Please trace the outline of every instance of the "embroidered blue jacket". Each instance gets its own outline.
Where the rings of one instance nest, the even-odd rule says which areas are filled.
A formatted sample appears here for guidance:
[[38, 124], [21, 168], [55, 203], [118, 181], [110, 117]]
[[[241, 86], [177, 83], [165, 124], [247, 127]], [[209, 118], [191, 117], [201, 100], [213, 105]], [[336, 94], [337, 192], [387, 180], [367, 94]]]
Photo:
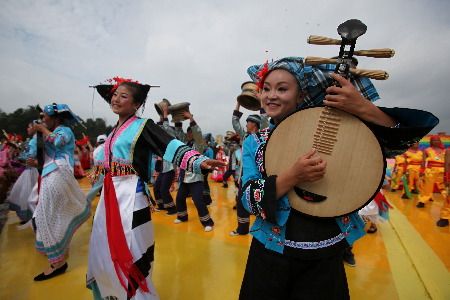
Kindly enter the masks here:
[[[292, 241], [286, 239], [287, 224], [292, 212], [287, 196], [283, 195], [280, 199], [275, 199], [276, 191], [276, 176], [267, 177], [264, 168], [264, 150], [270, 131], [274, 128], [272, 124], [271, 128], [263, 130], [250, 136], [244, 141], [243, 150], [243, 162], [244, 174], [242, 179], [241, 198], [243, 205], [249, 212], [257, 217], [251, 229], [252, 235], [268, 249], [281, 253], [285, 253], [285, 246], [297, 249], [322, 249], [333, 246], [342, 250], [346, 245], [350, 245], [365, 234], [364, 230], [365, 224], [357, 213], [334, 219], [340, 229], [340, 233], [316, 241]], [[374, 124], [366, 123], [378, 138], [386, 156], [391, 157], [407, 150], [411, 145], [429, 132], [438, 122], [437, 118], [427, 112], [415, 110], [396, 108], [379, 108], [399, 122], [398, 128], [388, 128]], [[322, 221], [317, 221], [316, 231], [320, 232], [320, 225]], [[337, 243], [345, 242], [343, 246], [336, 247]]]
[[74, 165], [74, 154], [75, 140], [74, 135], [72, 131], [69, 127], [63, 126], [59, 126], [50, 134], [49, 134], [45, 140], [45, 154], [46, 156], [44, 168], [42, 172], [42, 176], [46, 175], [58, 168], [57, 160], [64, 160], [72, 169]]

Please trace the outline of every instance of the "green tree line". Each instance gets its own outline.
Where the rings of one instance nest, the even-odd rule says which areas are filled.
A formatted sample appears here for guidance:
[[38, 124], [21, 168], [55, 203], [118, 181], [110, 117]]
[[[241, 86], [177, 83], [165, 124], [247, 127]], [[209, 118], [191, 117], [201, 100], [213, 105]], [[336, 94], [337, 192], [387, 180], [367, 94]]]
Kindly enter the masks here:
[[[20, 108], [9, 114], [0, 109], [0, 129], [5, 131], [10, 134], [21, 135], [24, 141], [29, 137], [27, 133], [27, 128], [29, 123], [35, 120], [39, 117], [39, 113], [34, 106], [29, 106], [25, 108]], [[97, 136], [103, 134], [108, 134], [113, 130], [113, 126], [107, 126], [105, 120], [100, 118], [93, 119], [89, 117], [83, 124], [83, 126], [76, 124], [71, 127], [77, 140], [82, 139], [84, 134], [89, 137], [93, 146], [95, 146]], [[4, 138], [3, 132], [0, 138]]]

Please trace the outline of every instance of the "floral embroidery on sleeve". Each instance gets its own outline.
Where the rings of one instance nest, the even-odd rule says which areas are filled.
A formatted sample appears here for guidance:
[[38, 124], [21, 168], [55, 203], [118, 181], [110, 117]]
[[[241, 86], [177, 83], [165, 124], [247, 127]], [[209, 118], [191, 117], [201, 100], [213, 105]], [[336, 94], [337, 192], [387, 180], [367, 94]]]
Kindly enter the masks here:
[[47, 137], [45, 141], [48, 143], [50, 143], [57, 147], [66, 145], [68, 142], [70, 138], [61, 130], [58, 130], [57, 128], [58, 132], [53, 132], [47, 136]]

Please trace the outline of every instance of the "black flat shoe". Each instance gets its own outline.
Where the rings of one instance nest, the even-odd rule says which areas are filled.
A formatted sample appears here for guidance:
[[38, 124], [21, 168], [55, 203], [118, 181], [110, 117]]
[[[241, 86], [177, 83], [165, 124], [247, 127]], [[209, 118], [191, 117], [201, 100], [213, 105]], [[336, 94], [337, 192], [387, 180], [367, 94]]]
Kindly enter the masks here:
[[377, 232], [377, 228], [370, 227], [367, 231], [367, 233], [372, 234], [376, 232]]
[[440, 227], [444, 227], [449, 226], [449, 220], [447, 219], [439, 219], [441, 220], [437, 221], [436, 225]]
[[58, 268], [56, 268], [52, 265], [50, 265], [53, 270], [51, 274], [45, 275], [44, 272], [40, 274], [34, 278], [34, 281], [42, 281], [53, 278], [54, 277], [64, 273], [67, 270], [68, 266], [67, 261], [65, 264]]

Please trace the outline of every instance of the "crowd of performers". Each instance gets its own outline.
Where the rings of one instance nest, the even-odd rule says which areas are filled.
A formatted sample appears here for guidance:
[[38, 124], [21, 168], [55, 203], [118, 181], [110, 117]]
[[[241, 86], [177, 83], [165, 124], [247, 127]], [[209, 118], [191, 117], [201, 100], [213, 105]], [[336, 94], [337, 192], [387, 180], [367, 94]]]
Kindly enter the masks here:
[[404, 154], [396, 156], [391, 181], [391, 190], [394, 192], [401, 189], [403, 199], [412, 199], [412, 194], [417, 194], [418, 202], [416, 208], [424, 208], [426, 204], [433, 200], [432, 195], [434, 191], [440, 192], [444, 199], [444, 203], [440, 210], [440, 218], [436, 223], [437, 226], [444, 227], [449, 226], [450, 212], [450, 204], [448, 192], [449, 185], [450, 159], [450, 149], [445, 148], [439, 136], [430, 136], [429, 148], [419, 149], [419, 142], [417, 142], [408, 150]]
[[[35, 249], [47, 256], [50, 266], [33, 280], [39, 281], [50, 279], [68, 270], [66, 255], [73, 233], [91, 216], [91, 202], [100, 192], [100, 198], [93, 221], [86, 283], [96, 299], [159, 299], [152, 281], [152, 274], [155, 242], [151, 214], [155, 211], [163, 211], [178, 224], [189, 221], [186, 199], [192, 197], [200, 224], [207, 233], [215, 229], [209, 206], [212, 202], [208, 179], [221, 182], [224, 189], [233, 181], [236, 188], [236, 229], [230, 232], [230, 236], [253, 234], [253, 237], [239, 299], [290, 299], [294, 293], [322, 298], [349, 299], [349, 294], [343, 261], [355, 266], [351, 245], [365, 234], [366, 222], [370, 223], [367, 233], [376, 233], [376, 222], [387, 219], [389, 206], [381, 190], [372, 202], [358, 212], [335, 218], [313, 218], [291, 209], [286, 192], [301, 182], [315, 182], [325, 177], [327, 164], [314, 149], [300, 157], [293, 167], [276, 176], [267, 176], [263, 163], [265, 147], [270, 131], [288, 115], [299, 109], [325, 103], [356, 115], [368, 125], [379, 139], [387, 157], [403, 157], [396, 166], [392, 189], [396, 189], [404, 173], [409, 181], [403, 184], [406, 197], [410, 197], [411, 188], [419, 193], [419, 209], [430, 200], [434, 184], [438, 185], [444, 196], [449, 177], [448, 151], [442, 149], [438, 138], [431, 138], [430, 147], [423, 151], [417, 149], [417, 142], [437, 124], [437, 119], [428, 112], [398, 108], [378, 108], [372, 102], [380, 98], [368, 78], [357, 78], [351, 83], [333, 72], [329, 65], [307, 66], [301, 57], [289, 57], [248, 68], [248, 73], [257, 86], [262, 108], [258, 114], [250, 114], [242, 124], [239, 102], [230, 116], [233, 129], [224, 139], [213, 139], [210, 133], [205, 134], [189, 110], [181, 112], [183, 119], [189, 122], [188, 128], [184, 131], [183, 122], [169, 123], [169, 105], [160, 103], [161, 113], [158, 122], [137, 116], [145, 104], [150, 86], [127, 79], [113, 78], [109, 83], [96, 86], [98, 92], [119, 118], [112, 132], [97, 137], [96, 147], [92, 146], [88, 136], [76, 141], [69, 125], [79, 121], [67, 105], [54, 103], [44, 107], [43, 123], [33, 122], [28, 125], [29, 141], [20, 145], [13, 136], [2, 146], [0, 157], [2, 182], [8, 182], [10, 208], [16, 211], [25, 228], [32, 227], [36, 234]], [[88, 169], [93, 189], [86, 195], [82, 192], [75, 178], [85, 177]], [[448, 226], [450, 208], [447, 197], [437, 226]], [[42, 136], [43, 156], [39, 158], [39, 132]], [[251, 230], [250, 214], [257, 216]], [[338, 81], [340, 86], [330, 86], [329, 81]]]

